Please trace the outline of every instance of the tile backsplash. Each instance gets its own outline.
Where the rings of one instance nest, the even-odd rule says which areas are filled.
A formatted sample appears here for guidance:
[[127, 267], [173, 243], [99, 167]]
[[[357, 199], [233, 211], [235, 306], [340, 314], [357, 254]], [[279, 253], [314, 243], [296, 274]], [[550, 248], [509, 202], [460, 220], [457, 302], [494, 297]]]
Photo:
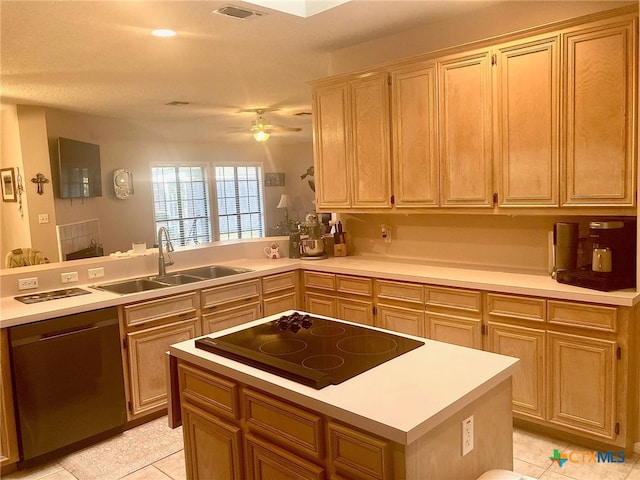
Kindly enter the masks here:
[[88, 220], [56, 226], [58, 241], [58, 247], [60, 258], [65, 259], [67, 254], [90, 247], [92, 245], [92, 241], [99, 245], [101, 244], [100, 227], [99, 219]]

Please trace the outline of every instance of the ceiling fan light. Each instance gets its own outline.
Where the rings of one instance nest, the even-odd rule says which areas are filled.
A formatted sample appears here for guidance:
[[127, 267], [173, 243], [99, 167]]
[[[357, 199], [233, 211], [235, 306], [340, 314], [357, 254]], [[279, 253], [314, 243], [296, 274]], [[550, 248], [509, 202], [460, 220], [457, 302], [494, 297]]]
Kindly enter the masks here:
[[269, 139], [270, 135], [269, 133], [263, 130], [257, 130], [253, 135], [254, 139], [259, 142], [265, 142]]

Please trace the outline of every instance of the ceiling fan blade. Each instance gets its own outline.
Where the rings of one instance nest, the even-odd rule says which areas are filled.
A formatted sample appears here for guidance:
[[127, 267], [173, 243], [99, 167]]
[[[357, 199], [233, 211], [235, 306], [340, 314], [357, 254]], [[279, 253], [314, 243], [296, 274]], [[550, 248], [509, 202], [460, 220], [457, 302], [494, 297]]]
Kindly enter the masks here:
[[297, 132], [302, 130], [302, 128], [298, 127], [290, 127], [279, 125], [272, 125], [273, 129], [277, 130], [288, 131]]

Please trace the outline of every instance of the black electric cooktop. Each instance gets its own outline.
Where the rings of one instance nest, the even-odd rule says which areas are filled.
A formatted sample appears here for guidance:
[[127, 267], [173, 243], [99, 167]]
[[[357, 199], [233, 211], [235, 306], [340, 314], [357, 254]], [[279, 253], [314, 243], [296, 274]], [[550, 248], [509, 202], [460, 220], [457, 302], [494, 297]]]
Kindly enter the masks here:
[[424, 344], [420, 341], [368, 328], [325, 319], [295, 312], [271, 321], [219, 337], [203, 337], [195, 341], [196, 347], [281, 376], [318, 389], [340, 383]]

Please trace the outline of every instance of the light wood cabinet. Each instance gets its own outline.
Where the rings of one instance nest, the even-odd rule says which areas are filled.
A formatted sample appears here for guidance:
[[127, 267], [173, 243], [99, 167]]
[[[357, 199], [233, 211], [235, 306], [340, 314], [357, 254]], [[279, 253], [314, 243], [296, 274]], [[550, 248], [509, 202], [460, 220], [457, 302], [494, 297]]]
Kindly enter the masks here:
[[386, 72], [374, 72], [357, 76], [315, 87], [313, 92], [315, 173], [316, 177], [317, 207], [321, 209], [343, 208], [389, 208], [391, 200], [389, 109], [389, 93]]
[[438, 103], [440, 163], [441, 206], [456, 206], [493, 207], [492, 152], [492, 132], [491, 55], [488, 49], [476, 52], [471, 52], [438, 60]]
[[279, 479], [284, 480], [288, 479], [293, 480], [323, 480], [326, 476], [324, 468], [292, 454], [285, 450], [278, 447], [251, 434], [247, 434], [245, 444], [247, 459], [247, 478], [253, 480], [266, 480]]
[[559, 203], [558, 165], [559, 161], [559, 118], [560, 114], [559, 93], [559, 62], [560, 54], [559, 35], [529, 41], [512, 43], [498, 48], [496, 54], [496, 86], [497, 120], [495, 130], [495, 142], [498, 203], [500, 207], [545, 206], [557, 207]]
[[390, 71], [392, 87], [392, 145], [393, 149], [392, 162], [394, 203], [396, 208], [439, 206], [439, 174], [437, 124], [436, 81], [436, 71], [435, 62], [429, 61]]
[[337, 317], [347, 321], [373, 326], [374, 322], [373, 303], [373, 280], [369, 278], [344, 275], [337, 275], [321, 272], [313, 272], [305, 271], [303, 274], [305, 311], [316, 314]]
[[13, 394], [9, 353], [8, 332], [6, 328], [0, 331], [0, 467], [6, 468], [8, 466], [16, 463], [19, 459], [18, 443], [15, 419]]
[[167, 404], [167, 383], [164, 356], [170, 345], [195, 337], [201, 334], [199, 299], [198, 292], [190, 292], [118, 307], [119, 311], [123, 349], [123, 361], [125, 373], [129, 420], [141, 417], [166, 408]]
[[289, 310], [294, 310], [298, 308], [297, 275], [296, 271], [273, 275], [262, 278], [262, 295], [263, 315], [266, 316]]
[[608, 20], [578, 28], [563, 35], [564, 60], [563, 101], [566, 106], [564, 140], [563, 187], [562, 198], [564, 206], [614, 205], [635, 206], [636, 125], [637, 111], [637, 17], [622, 20]]
[[259, 319], [262, 315], [261, 300], [261, 281], [257, 279], [201, 290], [203, 334], [211, 333]]
[[546, 335], [545, 331], [546, 313], [546, 303], [544, 299], [488, 293], [486, 297], [486, 316], [488, 331], [488, 350], [497, 353], [516, 357], [520, 359], [520, 369], [512, 376], [513, 394], [513, 410], [517, 415], [546, 420]]
[[427, 325], [426, 329], [427, 337], [435, 340], [472, 348], [482, 349], [482, 306], [481, 295], [479, 291], [427, 286], [425, 290], [425, 301], [426, 311], [425, 316]]

